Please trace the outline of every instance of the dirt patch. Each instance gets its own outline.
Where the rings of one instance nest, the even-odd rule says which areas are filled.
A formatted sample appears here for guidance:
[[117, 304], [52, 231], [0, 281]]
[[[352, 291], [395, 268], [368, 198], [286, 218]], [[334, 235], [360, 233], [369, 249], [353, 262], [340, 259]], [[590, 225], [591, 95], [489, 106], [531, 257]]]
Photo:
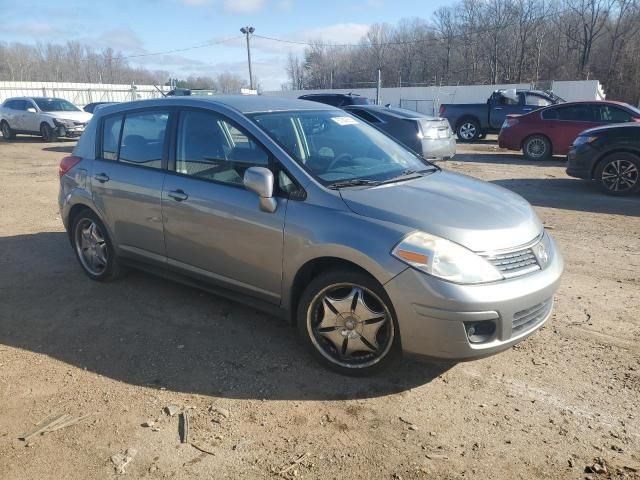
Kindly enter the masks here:
[[[116, 478], [115, 458], [130, 478], [485, 478], [639, 478], [640, 452], [640, 197], [621, 199], [602, 196], [594, 185], [567, 177], [561, 159], [538, 163], [526, 162], [520, 156], [501, 152], [485, 141], [481, 147], [461, 146], [459, 155], [442, 167], [500, 184], [527, 197], [558, 242], [566, 259], [566, 271], [552, 320], [539, 333], [509, 351], [487, 359], [454, 365], [405, 363], [400, 368], [369, 379], [347, 379], [323, 370], [308, 357], [287, 324], [248, 307], [135, 271], [116, 283], [101, 285], [86, 279], [74, 258], [57, 211], [57, 165], [73, 142], [50, 144], [18, 139], [0, 146], [0, 478]], [[90, 415], [79, 422], [32, 439], [28, 444], [18, 438], [48, 416], [64, 414], [75, 417]], [[188, 412], [191, 443], [180, 444], [179, 415], [169, 416], [163, 410], [168, 404]]]

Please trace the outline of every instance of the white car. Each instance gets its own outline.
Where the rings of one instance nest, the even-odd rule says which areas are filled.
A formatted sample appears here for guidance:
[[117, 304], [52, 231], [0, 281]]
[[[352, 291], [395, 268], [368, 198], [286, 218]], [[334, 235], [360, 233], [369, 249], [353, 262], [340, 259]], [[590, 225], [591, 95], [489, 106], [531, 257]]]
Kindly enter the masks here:
[[86, 125], [93, 115], [83, 111], [65, 99], [42, 97], [15, 97], [5, 100], [0, 109], [0, 130], [4, 139], [9, 141], [17, 134], [40, 135], [44, 141], [54, 141], [59, 137], [79, 137], [83, 132]]

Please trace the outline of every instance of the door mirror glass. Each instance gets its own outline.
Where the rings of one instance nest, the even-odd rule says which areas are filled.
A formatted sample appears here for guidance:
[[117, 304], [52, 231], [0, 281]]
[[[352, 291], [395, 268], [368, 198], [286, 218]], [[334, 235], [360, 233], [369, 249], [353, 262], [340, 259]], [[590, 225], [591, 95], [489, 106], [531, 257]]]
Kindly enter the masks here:
[[35, 113], [37, 112], [35, 108], [33, 107], [29, 107], [25, 110], [30, 113]]
[[264, 211], [272, 213], [276, 210], [277, 204], [276, 200], [273, 198], [274, 178], [272, 172], [268, 169], [264, 167], [249, 167], [244, 174], [243, 183], [246, 189], [257, 194], [259, 198], [260, 209]]

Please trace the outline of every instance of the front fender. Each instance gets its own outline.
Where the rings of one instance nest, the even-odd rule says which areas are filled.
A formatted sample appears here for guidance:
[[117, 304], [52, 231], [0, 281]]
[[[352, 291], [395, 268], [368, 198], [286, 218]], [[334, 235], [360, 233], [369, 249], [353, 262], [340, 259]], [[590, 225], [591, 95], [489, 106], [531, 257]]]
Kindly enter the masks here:
[[293, 284], [299, 270], [310, 261], [321, 258], [330, 258], [348, 261], [361, 267], [374, 277], [380, 284], [384, 284], [408, 267], [393, 257], [390, 252], [400, 239], [409, 232], [409, 228], [359, 215], [345, 209], [344, 210], [302, 202], [290, 201], [287, 210], [283, 252], [282, 305], [290, 305]]

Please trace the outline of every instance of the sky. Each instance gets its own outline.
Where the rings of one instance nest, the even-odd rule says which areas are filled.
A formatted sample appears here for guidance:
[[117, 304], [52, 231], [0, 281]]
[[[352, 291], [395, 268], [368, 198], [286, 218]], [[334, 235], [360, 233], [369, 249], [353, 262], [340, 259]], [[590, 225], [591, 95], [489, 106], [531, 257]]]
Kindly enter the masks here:
[[[154, 70], [167, 70], [173, 77], [184, 78], [191, 74], [212, 76], [226, 71], [248, 78], [245, 38], [238, 29], [251, 24], [259, 35], [294, 41], [323, 40], [330, 43], [357, 43], [372, 24], [386, 22], [392, 24], [403, 18], [422, 17], [428, 19], [437, 7], [452, 2], [443, 0], [236, 0], [59, 0], [55, 1], [29, 0], [0, 0], [0, 41], [33, 44], [39, 42], [65, 43], [71, 40], [78, 40], [98, 50], [110, 47], [126, 56], [143, 55], [219, 42], [205, 47], [167, 54], [128, 58], [130, 63]], [[253, 36], [251, 43], [253, 72], [264, 90], [279, 90], [287, 80], [285, 65], [288, 53], [301, 54], [305, 46], [270, 41]]]

